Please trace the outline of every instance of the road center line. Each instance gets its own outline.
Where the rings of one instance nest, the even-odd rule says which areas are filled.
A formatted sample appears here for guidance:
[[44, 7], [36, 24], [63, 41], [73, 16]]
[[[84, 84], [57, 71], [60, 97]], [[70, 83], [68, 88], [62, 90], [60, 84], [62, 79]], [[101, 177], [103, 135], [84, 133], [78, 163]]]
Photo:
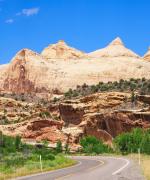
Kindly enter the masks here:
[[[100, 162], [99, 164], [93, 167], [89, 168], [85, 170], [85, 172], [90, 171], [96, 169], [96, 168], [105, 164], [104, 161], [101, 161], [101, 160], [90, 159], [91, 160]], [[68, 174], [69, 175], [62, 176], [57, 178], [55, 180], [60, 180], [70, 176], [69, 177], [75, 175], [77, 172], [74, 173]], [[84, 158], [83, 158], [84, 159]], [[88, 160], [89, 160], [89, 159]]]
[[99, 164], [93, 167], [87, 169], [86, 171], [90, 171], [96, 169], [96, 168], [105, 164], [105, 162], [101, 160], [95, 160], [101, 163], [99, 163]]

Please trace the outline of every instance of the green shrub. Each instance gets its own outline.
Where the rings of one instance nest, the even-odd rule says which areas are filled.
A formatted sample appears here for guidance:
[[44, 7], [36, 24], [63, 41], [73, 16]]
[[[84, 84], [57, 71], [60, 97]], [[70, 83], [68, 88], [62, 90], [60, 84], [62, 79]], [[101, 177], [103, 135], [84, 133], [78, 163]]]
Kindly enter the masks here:
[[64, 149], [66, 154], [68, 154], [70, 152], [69, 145], [70, 144], [66, 143]]
[[80, 140], [80, 143], [82, 147], [82, 151], [85, 153], [95, 153], [97, 154], [110, 152], [111, 151], [111, 147], [110, 149], [107, 145], [103, 144], [104, 143], [96, 138], [97, 137], [92, 136], [88, 136], [83, 138]]
[[21, 145], [21, 137], [20, 136], [16, 136], [15, 141], [15, 146], [17, 150], [19, 150]]
[[146, 131], [139, 128], [136, 128], [134, 129], [130, 132], [126, 133], [123, 133], [115, 138], [114, 140], [115, 148], [116, 146], [116, 151], [119, 151], [123, 153], [123, 154], [126, 153], [130, 153], [132, 152], [137, 154], [139, 147], [142, 153], [150, 154], [150, 131]]
[[55, 160], [55, 156], [52, 154], [44, 154], [46, 155], [42, 156], [42, 159], [47, 160]]
[[126, 80], [120, 79], [120, 80], [118, 83], [117, 81], [105, 83], [101, 82], [100, 81], [97, 85], [93, 85], [89, 86], [85, 84], [84, 84], [81, 86], [78, 85], [75, 90], [70, 89], [64, 94], [67, 99], [73, 98], [77, 96], [83, 96], [98, 92], [105, 92], [114, 91], [127, 92], [131, 92], [135, 91], [139, 93], [144, 95], [145, 94], [150, 94], [150, 80], [144, 78], [140, 79], [136, 79], [132, 78], [130, 80]]
[[62, 146], [62, 142], [59, 140], [56, 145], [56, 151], [57, 153], [61, 153], [63, 150]]

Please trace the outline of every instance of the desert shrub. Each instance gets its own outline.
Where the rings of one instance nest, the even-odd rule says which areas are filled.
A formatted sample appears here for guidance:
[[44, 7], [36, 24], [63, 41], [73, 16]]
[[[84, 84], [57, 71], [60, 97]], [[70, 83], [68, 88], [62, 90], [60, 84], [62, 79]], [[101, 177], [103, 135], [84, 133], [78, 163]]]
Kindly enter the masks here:
[[51, 112], [45, 111], [44, 112], [40, 112], [39, 116], [42, 118], [51, 118], [52, 117], [50, 113]]
[[5, 125], [10, 124], [10, 122], [6, 116], [3, 116], [1, 120], [0, 121], [0, 125]]
[[84, 84], [81, 86], [78, 85], [75, 90], [70, 89], [64, 94], [67, 99], [73, 98], [79, 96], [83, 96], [98, 92], [105, 92], [114, 91], [127, 92], [131, 92], [135, 91], [143, 95], [148, 94], [150, 94], [150, 80], [144, 78], [140, 79], [136, 79], [132, 78], [130, 80], [126, 80], [120, 79], [120, 80], [118, 83], [117, 81], [104, 83], [103, 82], [99, 82], [97, 85], [93, 85], [89, 86], [85, 84]]
[[53, 102], [55, 103], [59, 101], [59, 98], [55, 97], [54, 96]]

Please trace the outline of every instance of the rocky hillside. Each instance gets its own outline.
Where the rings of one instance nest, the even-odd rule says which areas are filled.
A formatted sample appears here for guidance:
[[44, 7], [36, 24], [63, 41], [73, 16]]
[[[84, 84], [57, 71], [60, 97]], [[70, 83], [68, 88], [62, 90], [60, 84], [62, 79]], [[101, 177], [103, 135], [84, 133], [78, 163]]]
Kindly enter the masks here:
[[28, 49], [24, 49], [18, 52], [8, 65], [0, 65], [0, 91], [7, 91], [17, 93], [22, 93], [26, 92], [30, 93], [34, 92], [39, 93], [45, 93], [49, 94], [53, 91], [58, 93], [66, 91], [70, 88], [74, 88], [78, 85], [81, 85], [85, 83], [89, 85], [95, 84], [101, 81], [105, 82], [110, 81], [114, 81], [122, 79], [137, 78], [141, 78], [143, 77], [150, 78], [150, 62], [143, 60], [148, 57], [145, 54], [145, 58], [141, 58], [133, 52], [125, 47], [122, 41], [118, 38], [117, 38], [105, 48], [91, 53], [87, 54], [75, 49], [70, 47], [63, 41], [58, 42], [57, 44], [51, 45], [44, 49], [41, 54], [36, 53]]

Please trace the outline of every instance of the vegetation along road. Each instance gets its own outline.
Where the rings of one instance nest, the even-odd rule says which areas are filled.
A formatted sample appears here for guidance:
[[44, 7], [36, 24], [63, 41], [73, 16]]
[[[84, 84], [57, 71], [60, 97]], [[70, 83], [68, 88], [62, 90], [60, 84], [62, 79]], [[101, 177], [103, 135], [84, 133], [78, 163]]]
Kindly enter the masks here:
[[74, 157], [71, 157], [79, 162], [78, 163], [72, 167], [62, 169], [44, 173], [42, 173], [30, 176], [21, 177], [16, 179], [19, 180], [63, 180], [61, 179], [74, 180], [84, 179], [89, 180], [139, 180], [144, 180], [143, 176], [141, 175], [139, 170], [137, 166], [131, 161], [127, 159], [123, 158], [112, 157], [92, 156], [78, 156]]

